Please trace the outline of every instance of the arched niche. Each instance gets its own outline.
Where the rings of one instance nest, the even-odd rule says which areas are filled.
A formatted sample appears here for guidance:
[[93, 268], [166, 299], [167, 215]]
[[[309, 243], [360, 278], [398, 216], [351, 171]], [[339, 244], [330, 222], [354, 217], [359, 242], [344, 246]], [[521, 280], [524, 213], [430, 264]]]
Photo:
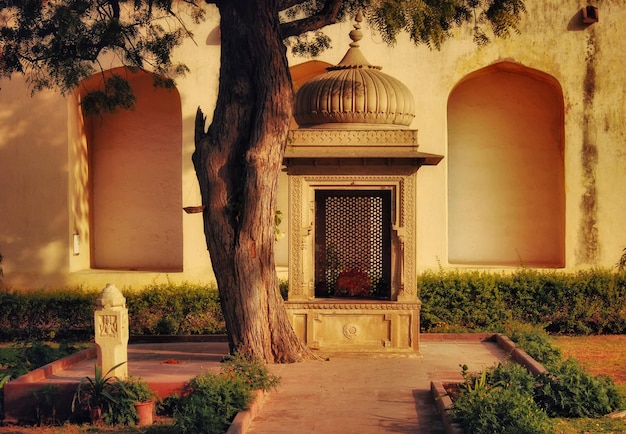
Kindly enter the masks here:
[[450, 263], [459, 264], [506, 266], [564, 267], [565, 200], [564, 183], [564, 107], [562, 91], [558, 81], [549, 75], [513, 62], [501, 62], [467, 75], [451, 92], [448, 103], [448, 250]]
[[[84, 117], [85, 133], [89, 158], [91, 267], [99, 269], [181, 271], [183, 266], [182, 197], [182, 116], [180, 98], [177, 89], [154, 88], [152, 75], [143, 71], [132, 72], [121, 67], [105, 73], [117, 73], [128, 79], [137, 98], [135, 109]], [[80, 93], [95, 89], [102, 85], [102, 76], [98, 74], [82, 83]]]

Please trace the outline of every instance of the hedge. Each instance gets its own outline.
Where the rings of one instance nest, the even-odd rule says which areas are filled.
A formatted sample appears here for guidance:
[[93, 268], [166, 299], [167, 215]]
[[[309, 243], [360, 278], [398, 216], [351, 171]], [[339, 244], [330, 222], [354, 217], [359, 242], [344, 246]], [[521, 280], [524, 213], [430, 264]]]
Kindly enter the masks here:
[[503, 323], [514, 321], [540, 325], [548, 332], [567, 334], [626, 334], [626, 271], [616, 272], [605, 269], [592, 269], [571, 273], [522, 269], [511, 273], [497, 273], [481, 271], [429, 271], [418, 275], [418, 288], [422, 304], [421, 321], [422, 331], [440, 332], [466, 330], [487, 331], [499, 329]]
[[[484, 332], [498, 331], [509, 322], [522, 322], [540, 326], [550, 333], [577, 334], [626, 334], [626, 271], [615, 272], [607, 269], [593, 269], [571, 273], [522, 269], [512, 273], [477, 271], [444, 270], [423, 272], [417, 278], [419, 295], [422, 302], [421, 327], [423, 332], [479, 331]], [[100, 291], [79, 289], [39, 290], [23, 292], [0, 290], [0, 341], [33, 340], [93, 339], [93, 316], [96, 299]], [[139, 289], [123, 289], [129, 311], [131, 335], [175, 334], [179, 335], [225, 333], [225, 326], [221, 311], [216, 284], [165, 283], [148, 285]], [[282, 282], [281, 291], [286, 293], [286, 283]]]
[[[0, 290], [0, 341], [24, 340], [88, 340], [94, 337], [94, 317], [95, 303], [100, 290], [71, 289], [22, 291]], [[139, 290], [122, 289], [129, 311], [130, 335], [159, 334], [176, 334], [180, 335], [224, 333], [225, 327], [219, 303], [217, 287], [213, 284], [206, 285], [185, 283], [179, 284], [151, 284]]]

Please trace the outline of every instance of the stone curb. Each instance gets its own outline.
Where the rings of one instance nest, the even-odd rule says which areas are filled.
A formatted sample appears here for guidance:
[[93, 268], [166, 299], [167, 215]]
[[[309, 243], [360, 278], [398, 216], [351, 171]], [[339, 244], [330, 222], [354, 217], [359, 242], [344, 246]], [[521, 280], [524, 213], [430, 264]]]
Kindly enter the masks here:
[[264, 390], [257, 390], [253, 392], [255, 396], [252, 402], [249, 406], [247, 410], [238, 413], [234, 419], [225, 434], [245, 434], [249, 428], [252, 422], [258, 413], [264, 402], [266, 394]]
[[[542, 365], [524, 351], [520, 349], [506, 336], [502, 334], [494, 334], [489, 340], [493, 340], [517, 363], [525, 367], [534, 376], [548, 372]], [[449, 413], [452, 406], [452, 401], [445, 389], [442, 381], [431, 381], [431, 393], [435, 401], [435, 404], [441, 416], [447, 434], [464, 434], [460, 425], [450, 420]]]
[[439, 381], [433, 381], [431, 384], [431, 393], [434, 398], [436, 407], [442, 417], [442, 421], [447, 434], [463, 434], [463, 430], [459, 424], [452, 421], [449, 415], [450, 410], [452, 406], [452, 401], [450, 397], [443, 386], [443, 383]]
[[495, 334], [496, 341], [501, 348], [511, 356], [514, 361], [523, 366], [533, 375], [536, 376], [541, 374], [549, 373], [543, 366], [521, 349], [516, 347], [514, 343], [506, 336], [501, 334]]

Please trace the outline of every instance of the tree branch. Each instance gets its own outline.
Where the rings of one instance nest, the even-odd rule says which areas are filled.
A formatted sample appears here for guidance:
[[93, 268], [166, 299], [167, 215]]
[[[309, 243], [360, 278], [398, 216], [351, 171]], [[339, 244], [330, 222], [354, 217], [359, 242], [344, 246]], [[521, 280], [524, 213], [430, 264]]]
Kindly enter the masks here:
[[[281, 24], [281, 35], [283, 39], [293, 36], [300, 35], [309, 31], [314, 31], [337, 22], [337, 15], [344, 0], [328, 0], [320, 12], [309, 17]], [[285, 0], [280, 4], [289, 3], [290, 0]]]
[[278, 10], [283, 11], [296, 5], [302, 3], [307, 0], [279, 0], [278, 3]]

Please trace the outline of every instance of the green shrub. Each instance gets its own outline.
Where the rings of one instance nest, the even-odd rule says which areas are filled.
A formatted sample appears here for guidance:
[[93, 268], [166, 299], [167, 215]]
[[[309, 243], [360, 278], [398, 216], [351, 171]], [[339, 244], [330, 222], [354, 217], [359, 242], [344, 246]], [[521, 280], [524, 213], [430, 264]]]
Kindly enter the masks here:
[[483, 331], [505, 322], [511, 319], [505, 300], [498, 286], [498, 275], [482, 272], [462, 272], [457, 270], [447, 271], [440, 270], [438, 273], [427, 271], [418, 276], [418, 286], [422, 303], [421, 316], [421, 324], [426, 331], [449, 332], [452, 328], [456, 331], [459, 327], [466, 330]]
[[279, 289], [283, 300], [287, 300], [288, 298], [288, 290], [289, 288], [288, 283], [288, 279], [280, 279], [279, 282]]
[[151, 401], [155, 399], [155, 395], [149, 386], [144, 380], [139, 377], [130, 376], [125, 380], [123, 380], [123, 389], [126, 394], [136, 402], [147, 402]]
[[237, 413], [246, 409], [252, 399], [252, 392], [243, 378], [234, 374], [208, 372], [195, 377], [189, 382], [188, 393], [184, 395], [179, 407], [174, 413], [175, 425], [182, 434], [219, 433], [224, 433]]
[[81, 288], [54, 290], [38, 290], [26, 292], [16, 292], [8, 290], [0, 290], [0, 339], [4, 340], [23, 339], [44, 340], [65, 339], [81, 340], [88, 339], [93, 336], [93, 314], [97, 293], [93, 291], [85, 291]]
[[513, 321], [504, 325], [496, 331], [502, 333], [511, 339], [517, 346], [523, 350], [534, 359], [548, 369], [560, 363], [562, 359], [562, 354], [560, 350], [552, 344], [548, 334], [542, 327], [522, 323]]
[[[437, 272], [429, 271], [419, 274], [417, 282], [422, 303], [421, 320], [422, 332], [492, 332], [500, 330], [505, 323], [531, 323], [553, 333], [583, 334], [596, 333], [626, 334], [626, 272], [596, 269], [570, 273], [521, 269], [511, 274], [441, 269]], [[93, 313], [99, 290], [72, 289], [48, 290], [17, 292], [6, 289], [0, 291], [0, 340], [89, 340], [94, 336]], [[167, 283], [151, 284], [136, 290], [124, 289], [130, 318], [130, 335], [176, 334], [181, 335], [226, 333], [216, 284]], [[279, 283], [282, 297], [287, 297], [288, 281], [283, 279]]]
[[494, 273], [474, 271], [441, 270], [437, 272], [427, 271], [418, 275], [418, 286], [422, 307], [421, 322], [422, 330], [427, 332], [470, 331], [492, 331], [503, 324], [512, 321], [542, 326], [547, 332], [574, 334], [615, 334], [626, 333], [626, 272], [616, 272], [604, 269], [593, 269], [570, 273], [522, 269], [512, 273]]
[[127, 290], [123, 291], [129, 311], [130, 323], [130, 334], [137, 335], [170, 334], [175, 335], [206, 334], [225, 333], [225, 324], [221, 310], [218, 291], [215, 284], [207, 285], [184, 283], [178, 284], [166, 283], [149, 285], [138, 291]]
[[[123, 362], [112, 367], [105, 373], [100, 366], [94, 365], [94, 377], [85, 376], [81, 379], [73, 397], [71, 407], [73, 416], [77, 420], [82, 420], [88, 413], [92, 423], [98, 423], [102, 417], [109, 424], [118, 422], [110, 419], [117, 416], [115, 412], [110, 409], [112, 405], [120, 405], [118, 399], [123, 396], [121, 388], [121, 382], [119, 378], [114, 375], [114, 370], [126, 362]], [[89, 414], [93, 410], [98, 410], [102, 413], [96, 414]]]
[[534, 377], [530, 374], [526, 368], [516, 363], [500, 363], [494, 367], [486, 371], [486, 382], [494, 387], [510, 388], [517, 389], [520, 393], [524, 393], [532, 396], [536, 382]]
[[146, 402], [154, 400], [156, 398], [149, 386], [145, 381], [138, 377], [129, 376], [127, 379], [118, 381], [117, 387], [112, 390], [114, 400], [108, 403], [103, 414], [104, 423], [111, 425], [133, 425], [139, 422], [139, 418], [135, 404], [137, 402]]
[[183, 433], [222, 433], [226, 432], [236, 414], [241, 411], [245, 410], [253, 398], [252, 391], [260, 389], [268, 390], [277, 386], [280, 380], [269, 372], [265, 364], [259, 359], [237, 353], [226, 359], [220, 373], [209, 372], [193, 378], [189, 383], [182, 397], [170, 397], [166, 402], [166, 406], [173, 410], [176, 427]]
[[465, 432], [476, 434], [492, 434], [496, 433], [511, 434], [544, 434], [552, 431], [551, 422], [546, 414], [536, 404], [530, 396], [515, 389], [494, 389], [484, 392], [475, 392], [463, 393], [455, 400], [452, 412], [453, 419], [461, 425]]
[[535, 326], [519, 324], [512, 324], [505, 328], [504, 332], [510, 337], [513, 342], [545, 367], [550, 373], [538, 375], [534, 391], [534, 400], [552, 417], [593, 417], [606, 414], [623, 406], [624, 402], [613, 380], [605, 376], [594, 377], [573, 359], [564, 360], [561, 351], [553, 345], [545, 331]]
[[[543, 434], [551, 431], [551, 422], [546, 413], [539, 408], [524, 385], [528, 382], [528, 377], [513, 364], [499, 366], [483, 372], [478, 376], [466, 376], [466, 380], [462, 388], [463, 392], [455, 398], [451, 412], [452, 419], [460, 424], [466, 432], [474, 434], [491, 434], [495, 433], [518, 434]], [[520, 386], [516, 380], [523, 380]]]
[[594, 377], [588, 373], [574, 359], [568, 359], [552, 368], [549, 374], [538, 375], [538, 385], [535, 392], [535, 401], [552, 417], [593, 417], [602, 416], [622, 407], [624, 403], [612, 379], [605, 376]]
[[168, 417], [173, 417], [176, 412], [180, 411], [184, 398], [177, 394], [166, 396], [163, 400], [159, 400], [156, 405], [156, 414]]
[[0, 365], [4, 367], [5, 373], [12, 379], [16, 378], [38, 368], [82, 349], [64, 342], [57, 347], [42, 342], [34, 341], [27, 341], [29, 342], [17, 343], [12, 345], [0, 354]]
[[[479, 433], [485, 432], [528, 433], [540, 432], [548, 426], [545, 422], [545, 417], [595, 417], [602, 416], [624, 406], [624, 400], [612, 379], [606, 376], [593, 377], [573, 359], [563, 361], [561, 353], [553, 347], [545, 332], [537, 327], [515, 324], [508, 327], [506, 331], [518, 346], [530, 354], [534, 352], [549, 362], [545, 365], [550, 372], [534, 377], [523, 367], [514, 363], [500, 364], [483, 371], [478, 375], [468, 374], [466, 365], [461, 368], [465, 381], [460, 388], [461, 394], [453, 401], [453, 413], [455, 420], [462, 424], [466, 432]], [[538, 415], [536, 408], [540, 408], [544, 416]], [[533, 401], [536, 405], [529, 405], [529, 400]]]
[[263, 390], [267, 391], [276, 388], [279, 383], [279, 377], [270, 373], [266, 365], [259, 358], [254, 358], [249, 355], [238, 352], [230, 356], [224, 361], [224, 369], [229, 373], [233, 373], [244, 380], [252, 390]]
[[7, 382], [11, 380], [11, 375], [9, 374], [0, 374], [0, 420], [4, 420], [4, 410], [3, 406], [4, 400], [4, 386]]
[[[91, 340], [94, 335], [93, 315], [96, 300], [101, 291], [85, 290], [79, 287], [74, 289], [42, 290], [19, 292], [8, 290], [0, 290], [0, 341], [23, 340]], [[180, 284], [165, 283], [149, 285], [137, 291], [126, 289], [123, 292], [126, 298], [130, 319], [130, 333], [134, 335], [175, 334], [180, 335], [225, 333], [225, 323], [222, 315], [217, 288], [214, 284], [205, 285], [184, 283]]]
[[139, 418], [134, 403], [136, 401], [120, 392], [114, 395], [115, 401], [106, 404], [103, 409], [102, 416], [102, 420], [104, 424], [113, 426], [124, 425], [133, 425], [137, 423]]

